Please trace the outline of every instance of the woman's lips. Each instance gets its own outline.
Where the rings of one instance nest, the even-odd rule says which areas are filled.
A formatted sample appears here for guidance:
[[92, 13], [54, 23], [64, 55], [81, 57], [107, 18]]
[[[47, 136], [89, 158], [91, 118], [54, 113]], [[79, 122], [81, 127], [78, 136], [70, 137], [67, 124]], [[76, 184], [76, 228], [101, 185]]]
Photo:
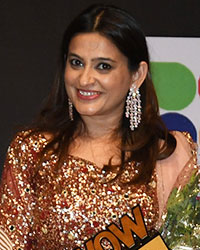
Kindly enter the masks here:
[[77, 94], [80, 99], [87, 100], [92, 100], [98, 98], [100, 96], [100, 92], [98, 91], [82, 90], [78, 89], [77, 92]]

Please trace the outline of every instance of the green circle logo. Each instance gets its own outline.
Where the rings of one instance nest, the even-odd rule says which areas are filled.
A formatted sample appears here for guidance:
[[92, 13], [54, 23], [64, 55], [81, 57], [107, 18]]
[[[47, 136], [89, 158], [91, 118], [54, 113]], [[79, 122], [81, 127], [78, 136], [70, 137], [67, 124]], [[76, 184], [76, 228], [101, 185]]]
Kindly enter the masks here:
[[158, 98], [159, 104], [160, 107], [166, 110], [180, 110], [186, 107], [191, 103], [194, 98], [196, 91], [196, 81], [194, 76], [192, 72], [184, 65], [180, 63], [174, 62], [151, 62], [152, 77]]

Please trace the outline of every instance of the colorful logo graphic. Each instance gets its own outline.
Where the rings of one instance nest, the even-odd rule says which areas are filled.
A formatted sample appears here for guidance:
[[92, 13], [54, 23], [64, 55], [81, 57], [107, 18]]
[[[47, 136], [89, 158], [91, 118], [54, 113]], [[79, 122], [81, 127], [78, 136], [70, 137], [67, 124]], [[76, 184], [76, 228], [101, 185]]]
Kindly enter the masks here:
[[160, 107], [166, 110], [180, 110], [188, 106], [193, 100], [195, 96], [196, 92], [196, 81], [194, 76], [192, 72], [185, 66], [183, 64], [171, 62], [152, 62], [151, 65], [152, 69], [152, 73], [154, 85], [157, 93]]
[[190, 120], [185, 116], [181, 114], [177, 113], [173, 113], [172, 112], [164, 114], [163, 113], [162, 118], [163, 120], [169, 130], [176, 130], [184, 132], [189, 132], [195, 142], [197, 141], [197, 132], [194, 125], [191, 120]]
[[[195, 97], [197, 91], [200, 91], [197, 87], [196, 79], [190, 69], [189, 69], [184, 65], [180, 63], [174, 62], [151, 62], [151, 66], [152, 76], [157, 95], [158, 96], [159, 106], [163, 109], [171, 112], [166, 113], [162, 115], [162, 118], [169, 130], [188, 131], [191, 135], [194, 141], [197, 142], [197, 131], [192, 121], [187, 117], [182, 114], [172, 111], [179, 111], [184, 109], [188, 107], [193, 101]], [[200, 85], [200, 81], [199, 79], [198, 85]]]

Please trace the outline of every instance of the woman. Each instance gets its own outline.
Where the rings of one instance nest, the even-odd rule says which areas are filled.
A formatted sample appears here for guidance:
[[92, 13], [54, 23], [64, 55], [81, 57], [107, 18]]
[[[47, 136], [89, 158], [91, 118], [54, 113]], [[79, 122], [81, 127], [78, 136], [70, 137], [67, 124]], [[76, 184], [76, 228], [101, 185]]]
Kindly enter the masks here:
[[[109, 224], [118, 220], [120, 216], [130, 211], [131, 208], [139, 204], [142, 209], [148, 229], [152, 230], [159, 227], [170, 193], [175, 186], [185, 185], [196, 167], [194, 146], [189, 137], [178, 132], [169, 133], [158, 114], [158, 104], [150, 76], [148, 52], [144, 35], [132, 17], [125, 11], [112, 6], [96, 5], [90, 7], [82, 13], [70, 24], [65, 33], [62, 46], [60, 66], [55, 83], [46, 104], [39, 117], [31, 129], [19, 132], [9, 148], [1, 186], [1, 245], [3, 249], [38, 249], [73, 249], [83, 245], [84, 241], [90, 238]], [[187, 175], [180, 179], [181, 173], [186, 171]], [[104, 245], [109, 249], [109, 242], [104, 241]]]

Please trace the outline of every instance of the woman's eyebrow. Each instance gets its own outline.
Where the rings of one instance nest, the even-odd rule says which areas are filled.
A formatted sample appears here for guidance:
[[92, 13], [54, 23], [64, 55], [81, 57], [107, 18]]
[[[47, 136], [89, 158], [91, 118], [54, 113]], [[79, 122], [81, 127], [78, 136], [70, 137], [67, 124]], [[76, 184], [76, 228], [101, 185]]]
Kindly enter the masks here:
[[[97, 58], [93, 58], [92, 61], [102, 60], [105, 61], [109, 61], [115, 63], [116, 63], [116, 61], [108, 57], [95, 57]], [[79, 59], [83, 60], [83, 58], [75, 53], [69, 53], [68, 56], [73, 56], [79, 58]]]
[[70, 53], [69, 52], [68, 57], [71, 56], [73, 56], [78, 58], [82, 60], [82, 58], [78, 55], [74, 53]]
[[97, 60], [110, 61], [116, 63], [116, 61], [110, 58], [102, 57], [97, 57], [91, 60], [93, 61]]

